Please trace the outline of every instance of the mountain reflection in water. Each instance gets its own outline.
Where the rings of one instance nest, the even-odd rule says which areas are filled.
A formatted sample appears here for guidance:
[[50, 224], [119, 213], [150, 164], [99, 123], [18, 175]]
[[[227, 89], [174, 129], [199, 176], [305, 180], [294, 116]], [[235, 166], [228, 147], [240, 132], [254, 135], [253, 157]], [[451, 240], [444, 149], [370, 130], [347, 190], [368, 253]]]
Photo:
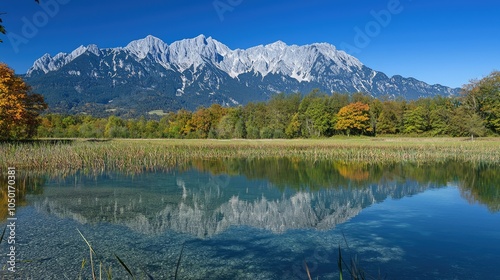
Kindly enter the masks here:
[[280, 159], [226, 160], [196, 161], [190, 165], [173, 171], [130, 175], [111, 173], [92, 176], [77, 174], [63, 178], [44, 180], [43, 194], [28, 194], [28, 200], [37, 210], [64, 218], [70, 218], [84, 224], [109, 223], [127, 226], [135, 231], [149, 235], [158, 235], [170, 230], [203, 238], [218, 234], [233, 226], [248, 226], [280, 233], [292, 229], [307, 229], [328, 230], [358, 215], [363, 209], [390, 197], [396, 199], [421, 193], [428, 189], [455, 185], [459, 187], [463, 197], [472, 203], [485, 203], [492, 212], [499, 210], [500, 198], [499, 177], [494, 175], [498, 168], [490, 166], [473, 166], [457, 162], [423, 165], [409, 164], [375, 165], [346, 164], [338, 162], [311, 162], [284, 158]]

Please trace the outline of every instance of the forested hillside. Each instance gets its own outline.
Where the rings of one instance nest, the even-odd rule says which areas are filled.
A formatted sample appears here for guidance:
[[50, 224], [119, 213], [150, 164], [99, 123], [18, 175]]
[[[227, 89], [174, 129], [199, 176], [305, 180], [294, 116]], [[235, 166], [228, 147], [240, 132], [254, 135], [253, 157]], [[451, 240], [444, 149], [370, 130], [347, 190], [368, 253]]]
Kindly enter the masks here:
[[464, 87], [460, 96], [450, 98], [440, 96], [409, 101], [384, 98], [373, 98], [360, 93], [349, 95], [336, 93], [327, 95], [316, 90], [304, 96], [300, 93], [292, 94], [277, 94], [267, 102], [250, 103], [244, 106], [234, 107], [223, 107], [216, 104], [209, 107], [201, 107], [194, 111], [180, 110], [176, 112], [163, 113], [157, 118], [122, 119], [115, 116], [107, 118], [96, 118], [86, 115], [59, 115], [51, 114], [44, 116], [38, 131], [38, 137], [135, 138], [246, 138], [250, 139], [267, 138], [302, 138], [329, 137], [335, 135], [384, 135], [388, 134], [434, 136], [444, 135], [453, 136], [479, 136], [494, 135], [500, 133], [500, 72], [493, 72], [482, 80], [472, 82]]

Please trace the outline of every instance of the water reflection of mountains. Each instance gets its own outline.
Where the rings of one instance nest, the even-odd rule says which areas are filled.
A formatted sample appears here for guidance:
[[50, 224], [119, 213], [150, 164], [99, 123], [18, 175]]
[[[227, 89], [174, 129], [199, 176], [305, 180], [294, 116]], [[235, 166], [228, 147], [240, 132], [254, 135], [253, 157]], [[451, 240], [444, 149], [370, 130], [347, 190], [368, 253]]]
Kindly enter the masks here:
[[268, 230], [278, 233], [291, 229], [329, 229], [354, 217], [367, 207], [390, 197], [399, 198], [420, 193], [429, 188], [444, 186], [454, 181], [461, 188], [463, 196], [472, 202], [479, 201], [487, 203], [492, 211], [497, 211], [500, 199], [499, 190], [494, 183], [499, 179], [494, 170], [475, 168], [458, 163], [448, 163], [418, 166], [405, 164], [395, 164], [390, 166], [368, 165], [348, 165], [340, 163], [295, 161], [291, 159], [274, 160], [253, 160], [201, 161], [192, 163], [193, 169], [166, 173], [146, 173], [130, 177], [113, 174], [103, 175], [96, 178], [77, 177], [64, 179], [57, 184], [66, 187], [46, 187], [43, 196], [32, 196], [28, 198], [38, 210], [65, 218], [69, 217], [83, 223], [93, 223], [106, 222], [123, 225], [147, 234], [157, 234], [172, 230], [201, 237], [211, 236], [221, 232], [232, 226], [249, 226]]

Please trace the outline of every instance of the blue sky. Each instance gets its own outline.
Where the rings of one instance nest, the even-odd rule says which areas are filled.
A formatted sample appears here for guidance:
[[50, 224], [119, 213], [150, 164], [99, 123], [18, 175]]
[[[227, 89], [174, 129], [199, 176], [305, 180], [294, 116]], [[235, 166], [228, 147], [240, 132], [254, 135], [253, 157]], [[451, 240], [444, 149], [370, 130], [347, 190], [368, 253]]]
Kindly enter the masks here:
[[1, 37], [5, 43], [0, 44], [0, 61], [7, 63], [19, 73], [25, 73], [35, 60], [46, 53], [54, 55], [60, 52], [69, 52], [81, 45], [96, 44], [101, 48], [124, 46], [130, 41], [142, 38], [150, 34], [160, 38], [167, 43], [201, 34], [215, 38], [232, 49], [249, 47], [281, 40], [288, 44], [302, 45], [318, 42], [327, 42], [355, 56], [367, 66], [391, 76], [397, 74], [407, 77], [413, 77], [431, 84], [439, 83], [447, 86], [460, 87], [471, 79], [484, 77], [492, 71], [500, 69], [500, 1], [401, 0], [314, 0], [308, 1], [286, 0], [195, 0], [185, 1], [153, 0], [140, 1], [54, 0], [39, 0], [48, 6], [37, 5], [33, 0], [2, 0], [0, 6], [5, 27], [9, 33]]

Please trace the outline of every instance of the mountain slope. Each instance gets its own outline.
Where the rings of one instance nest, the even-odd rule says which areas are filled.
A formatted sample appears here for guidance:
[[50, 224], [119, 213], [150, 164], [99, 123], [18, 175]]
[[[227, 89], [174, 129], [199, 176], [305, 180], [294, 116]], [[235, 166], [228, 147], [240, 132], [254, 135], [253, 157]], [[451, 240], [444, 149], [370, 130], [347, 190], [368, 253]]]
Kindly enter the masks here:
[[438, 85], [430, 85], [412, 78], [404, 78], [400, 76], [389, 77], [367, 67], [355, 58], [329, 44], [322, 43], [300, 46], [295, 45], [289, 46], [280, 41], [267, 45], [261, 45], [244, 50], [240, 49], [232, 50], [214, 39], [201, 35], [195, 38], [176, 41], [169, 45], [153, 36], [131, 42], [126, 47], [99, 49], [96, 45], [82, 46], [70, 53], [60, 53], [52, 57], [48, 53], [36, 61], [26, 74], [26, 79], [36, 92], [43, 94], [52, 111], [66, 113], [79, 113], [83, 112], [99, 115], [110, 113], [133, 116], [140, 115], [155, 110], [194, 109], [201, 105], [207, 106], [214, 102], [229, 106], [267, 99], [272, 94], [278, 92], [301, 92], [306, 93], [315, 88], [328, 92], [365, 92], [375, 96], [383, 95], [400, 96], [410, 99], [427, 96], [456, 94], [458, 90]]

